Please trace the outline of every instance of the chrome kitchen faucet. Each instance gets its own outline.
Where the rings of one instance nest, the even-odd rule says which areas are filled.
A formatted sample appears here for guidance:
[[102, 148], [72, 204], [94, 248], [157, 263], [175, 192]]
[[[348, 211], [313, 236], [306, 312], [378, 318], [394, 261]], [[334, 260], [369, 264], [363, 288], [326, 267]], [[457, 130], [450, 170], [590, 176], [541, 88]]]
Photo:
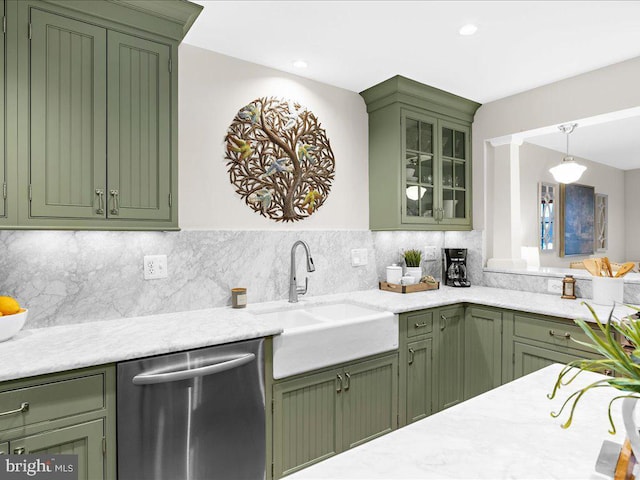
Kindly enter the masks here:
[[289, 302], [294, 303], [298, 302], [298, 294], [303, 295], [307, 293], [308, 283], [308, 277], [305, 277], [305, 283], [304, 287], [298, 286], [296, 274], [296, 257], [295, 259], [296, 248], [300, 245], [302, 245], [305, 251], [307, 267], [307, 272], [311, 273], [315, 271], [315, 268], [308, 244], [302, 240], [298, 240], [293, 245], [291, 251], [291, 266], [290, 271], [289, 294]]

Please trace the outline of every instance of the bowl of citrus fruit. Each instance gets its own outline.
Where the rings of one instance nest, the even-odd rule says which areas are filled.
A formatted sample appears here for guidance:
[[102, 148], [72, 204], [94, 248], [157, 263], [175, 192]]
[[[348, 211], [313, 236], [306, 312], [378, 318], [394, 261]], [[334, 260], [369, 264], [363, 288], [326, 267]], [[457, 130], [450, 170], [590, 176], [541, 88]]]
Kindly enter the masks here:
[[28, 310], [21, 307], [17, 301], [13, 298], [8, 296], [0, 296], [0, 342], [7, 340], [16, 335], [22, 328], [27, 318]]

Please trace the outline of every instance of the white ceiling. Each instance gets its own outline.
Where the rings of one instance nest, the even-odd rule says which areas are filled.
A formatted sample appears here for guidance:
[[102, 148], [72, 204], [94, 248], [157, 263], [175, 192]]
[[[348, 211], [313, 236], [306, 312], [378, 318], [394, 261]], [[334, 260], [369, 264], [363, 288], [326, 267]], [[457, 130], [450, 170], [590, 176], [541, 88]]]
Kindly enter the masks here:
[[[358, 92], [398, 74], [479, 102], [485, 103], [628, 59], [640, 56], [640, 1], [310, 1], [237, 1], [193, 0], [205, 7], [183, 42], [244, 60], [292, 73], [328, 84]], [[592, 149], [582, 156], [579, 149], [581, 131], [577, 129], [572, 140], [572, 154], [590, 159], [637, 158], [640, 163], [640, 140], [628, 150], [622, 150], [619, 131], [598, 131], [595, 125], [585, 137]], [[458, 35], [459, 27], [470, 22], [478, 24], [478, 32], [469, 38]], [[540, 141], [550, 148], [560, 140], [560, 151], [565, 151], [563, 136], [559, 134]], [[292, 61], [303, 58], [310, 65], [305, 69], [294, 69]], [[638, 132], [638, 119], [624, 129]]]

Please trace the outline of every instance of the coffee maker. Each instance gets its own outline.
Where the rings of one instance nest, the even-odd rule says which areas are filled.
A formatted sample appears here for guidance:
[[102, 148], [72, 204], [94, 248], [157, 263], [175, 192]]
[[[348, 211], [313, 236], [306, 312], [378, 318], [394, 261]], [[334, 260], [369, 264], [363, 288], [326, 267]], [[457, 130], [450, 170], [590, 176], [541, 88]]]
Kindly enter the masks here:
[[442, 275], [445, 285], [455, 287], [470, 287], [471, 284], [467, 278], [467, 267], [466, 263], [467, 253], [467, 248], [442, 248], [443, 258], [443, 268]]

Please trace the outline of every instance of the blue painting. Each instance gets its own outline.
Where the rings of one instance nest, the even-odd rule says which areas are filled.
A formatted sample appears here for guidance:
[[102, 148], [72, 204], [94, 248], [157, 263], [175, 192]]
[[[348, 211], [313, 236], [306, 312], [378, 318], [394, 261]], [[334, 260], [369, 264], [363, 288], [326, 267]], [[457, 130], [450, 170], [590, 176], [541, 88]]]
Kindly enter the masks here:
[[562, 233], [564, 242], [563, 255], [588, 255], [594, 253], [595, 231], [595, 194], [594, 187], [574, 184], [568, 184], [561, 187], [564, 191], [564, 212], [563, 231]]

